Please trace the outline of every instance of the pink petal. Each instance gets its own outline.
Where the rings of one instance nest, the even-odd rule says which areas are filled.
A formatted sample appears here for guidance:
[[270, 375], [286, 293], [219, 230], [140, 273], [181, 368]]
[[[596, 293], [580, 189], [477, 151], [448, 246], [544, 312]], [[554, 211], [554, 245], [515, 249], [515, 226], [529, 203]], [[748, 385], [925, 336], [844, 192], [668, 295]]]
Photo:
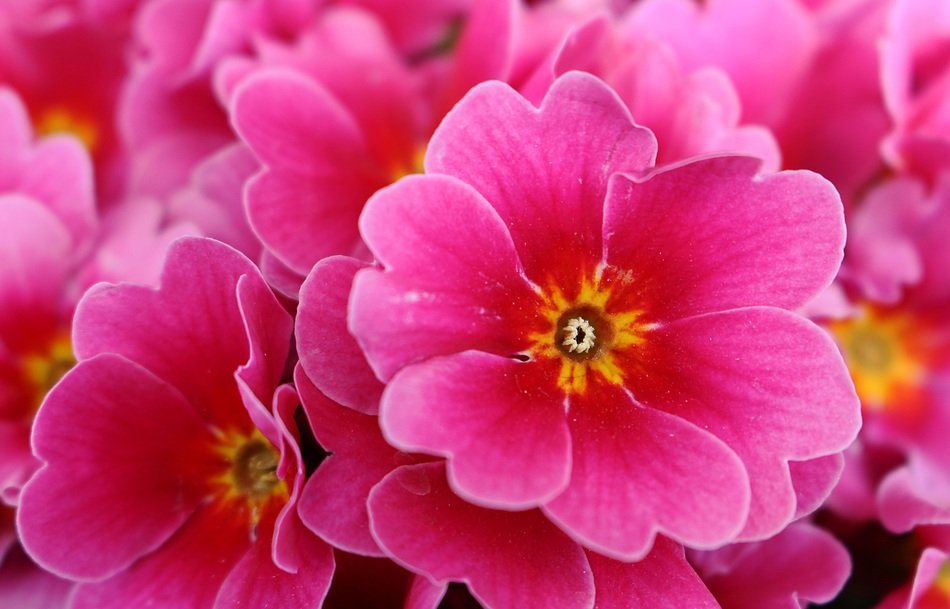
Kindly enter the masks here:
[[562, 609], [592, 609], [594, 600], [594, 587], [588, 563], [581, 548], [560, 533], [537, 511], [513, 513], [480, 508], [459, 499], [447, 486], [442, 464], [433, 463], [399, 468], [382, 481], [371, 494], [369, 504], [374, 534], [382, 547], [399, 562], [424, 573], [437, 582], [453, 580], [466, 582], [475, 597], [486, 607], [496, 609], [512, 607], [558, 607]]
[[512, 0], [483, 0], [472, 4], [457, 45], [453, 52], [440, 107], [435, 112], [435, 116], [444, 116], [466, 92], [479, 83], [493, 79], [504, 80], [509, 70], [515, 45], [514, 37], [517, 3]]
[[905, 533], [920, 525], [938, 524], [943, 525], [950, 524], [950, 505], [937, 505], [925, 499], [914, 480], [911, 471], [908, 467], [902, 467], [889, 474], [878, 486], [877, 499], [880, 518], [886, 528], [896, 533]]
[[694, 547], [712, 547], [733, 539], [746, 521], [749, 502], [749, 482], [741, 462], [723, 442], [711, 434], [664, 412], [641, 406], [616, 386], [590, 387], [584, 397], [572, 397], [569, 415], [573, 453], [571, 480], [566, 491], [544, 507], [545, 512], [573, 537], [594, 550], [620, 560], [638, 560], [647, 555], [658, 532]]
[[292, 573], [297, 573], [305, 561], [304, 553], [309, 545], [306, 540], [312, 537], [297, 515], [297, 507], [304, 485], [306, 472], [300, 445], [300, 433], [295, 416], [301, 401], [297, 392], [291, 384], [280, 385], [274, 395], [268, 414], [272, 417], [273, 425], [279, 437], [280, 459], [276, 473], [290, 487], [290, 495], [276, 518], [271, 546], [273, 563], [282, 570]]
[[347, 304], [353, 279], [357, 271], [370, 265], [355, 259], [342, 257], [332, 257], [320, 261], [313, 269], [301, 288], [296, 323], [297, 350], [303, 367], [308, 377], [322, 392], [335, 401], [368, 415], [376, 415], [383, 386], [373, 373], [360, 347], [347, 329], [346, 323]]
[[[366, 503], [370, 490], [387, 474], [399, 464], [400, 453], [383, 440], [375, 417], [362, 414], [334, 403], [315, 388], [298, 365], [295, 374], [296, 385], [301, 395], [303, 407], [315, 436], [321, 447], [331, 454], [326, 457], [308, 480], [298, 506], [299, 514], [306, 526], [334, 545], [349, 552], [378, 557], [382, 553], [370, 534]], [[405, 463], [412, 461], [405, 455]]]
[[30, 145], [32, 137], [32, 130], [30, 120], [23, 103], [14, 91], [5, 87], [0, 90], [0, 166], [7, 165], [12, 160], [14, 155]]
[[[96, 223], [96, 214], [92, 164], [86, 151], [78, 141], [71, 137], [62, 136], [44, 138], [36, 146], [20, 170], [20, 191], [41, 201], [68, 227], [76, 245], [87, 243], [92, 239]], [[54, 174], [57, 179], [49, 179]]]
[[403, 11], [401, 6], [394, 4], [388, 0], [355, 0], [350, 3], [358, 6], [378, 17], [385, 26], [386, 31], [402, 53], [409, 54], [426, 50], [437, 40], [444, 36], [444, 30], [449, 27], [451, 22], [464, 14], [470, 4], [464, 0], [422, 0], [414, 3], [412, 12]]
[[261, 244], [251, 230], [244, 209], [243, 191], [245, 183], [260, 167], [249, 150], [241, 144], [234, 144], [223, 149], [201, 163], [194, 171], [189, 186], [175, 194], [169, 202], [169, 214], [172, 219], [192, 222], [201, 229], [202, 234], [222, 241], [240, 250], [252, 260], [260, 256]]
[[354, 224], [365, 201], [374, 190], [386, 182], [375, 175], [361, 129], [347, 110], [324, 88], [290, 71], [271, 70], [248, 77], [235, 93], [232, 112], [235, 129], [266, 167], [263, 174], [253, 181], [247, 192], [248, 213], [252, 225], [265, 244], [285, 263], [303, 275], [321, 258], [333, 254], [350, 254], [358, 239]]
[[760, 162], [749, 158], [722, 156], [693, 161], [655, 173], [644, 180], [625, 176], [614, 180], [606, 203], [604, 227], [607, 263], [633, 272], [651, 312], [664, 321], [701, 313], [751, 305], [772, 305], [793, 309], [806, 303], [831, 282], [841, 262], [845, 237], [842, 207], [834, 188], [820, 176], [807, 172], [784, 172], [768, 176], [755, 176]]
[[39, 568], [18, 548], [14, 548], [10, 554], [0, 562], [0, 606], [14, 609], [66, 609], [68, 597], [75, 583], [57, 577]]
[[595, 608], [602, 609], [682, 608], [699, 609], [719, 609], [719, 605], [706, 586], [686, 560], [682, 547], [662, 537], [658, 537], [651, 552], [643, 560], [633, 563], [626, 563], [613, 560], [593, 552], [587, 552], [597, 591]]
[[34, 450], [45, 465], [23, 490], [18, 517], [21, 540], [32, 557], [46, 569], [75, 578], [101, 579], [122, 571], [138, 558], [162, 545], [182, 525], [198, 504], [204, 492], [191, 481], [189, 460], [203, 444], [215, 441], [191, 405], [176, 390], [141, 367], [117, 355], [103, 354], [78, 365], [52, 390], [34, 421]]
[[417, 576], [413, 578], [411, 586], [404, 605], [404, 609], [437, 609], [445, 593], [446, 589], [445, 585], [436, 585], [431, 582], [424, 576]]
[[823, 504], [837, 484], [840, 478], [845, 465], [843, 452], [805, 461], [789, 461], [789, 469], [796, 496], [796, 506], [795, 519], [801, 518], [815, 511]]
[[[283, 365], [289, 345], [290, 318], [273, 296], [254, 265], [236, 250], [210, 239], [183, 238], [174, 243], [168, 252], [159, 290], [132, 285], [101, 286], [91, 289], [78, 307], [74, 322], [74, 349], [80, 361], [102, 352], [119, 353], [144, 366], [183, 392], [192, 404], [201, 409], [204, 418], [225, 428], [230, 424], [246, 425], [243, 412], [233, 409], [239, 398], [233, 374], [251, 358], [247, 323], [263, 324], [266, 332], [273, 332], [266, 343], [268, 355], [256, 357], [253, 366], [259, 379], [272, 377]], [[243, 275], [245, 284], [239, 304], [235, 286]]]
[[[427, 109], [420, 107], [419, 74], [407, 65], [406, 57], [397, 52], [378, 19], [368, 12], [345, 6], [328, 7], [301, 37], [294, 48], [278, 45], [262, 45], [261, 53], [265, 64], [291, 68], [306, 75], [332, 95], [361, 128], [368, 150], [372, 151], [376, 172], [382, 171], [380, 186], [391, 180], [393, 170], [405, 168], [402, 163], [412, 158], [420, 144], [419, 137], [429, 133], [419, 128], [421, 116]], [[295, 104], [299, 100], [289, 99], [283, 103]]]
[[741, 458], [752, 485], [752, 507], [743, 538], [750, 539], [769, 536], [781, 530], [794, 517], [796, 500], [787, 464], [788, 460], [808, 460], [842, 451], [853, 441], [860, 426], [860, 406], [841, 356], [827, 335], [813, 324], [781, 309], [749, 308], [689, 318], [657, 328], [647, 339], [643, 352], [636, 355], [643, 368], [626, 382], [644, 404], [660, 408], [686, 419], [721, 438]]
[[235, 128], [261, 161], [269, 167], [276, 167], [306, 176], [316, 176], [327, 172], [327, 168], [365, 157], [366, 153], [360, 128], [346, 109], [326, 89], [300, 75], [288, 70], [271, 69], [254, 74], [243, 82], [235, 94], [232, 113]]
[[158, 283], [166, 253], [171, 243], [179, 237], [198, 234], [197, 228], [187, 223], [172, 223], [168, 221], [166, 205], [156, 200], [132, 198], [110, 208], [103, 223], [94, 252], [84, 263], [75, 280], [83, 291], [99, 281], [114, 282], [124, 281], [151, 284]]
[[246, 192], [247, 211], [250, 222], [256, 234], [270, 252], [296, 273], [303, 277], [318, 260], [331, 255], [354, 255], [360, 246], [357, 223], [363, 204], [381, 183], [379, 180], [368, 180], [356, 175], [332, 174], [316, 177], [302, 177], [295, 174], [267, 170], [248, 181]]
[[249, 357], [238, 369], [234, 376], [247, 385], [261, 403], [269, 403], [274, 391], [283, 376], [293, 330], [293, 320], [278, 302], [257, 272], [238, 277], [236, 288], [237, 301], [243, 322], [243, 333], [248, 343]]
[[546, 282], [561, 273], [574, 280], [578, 264], [595, 263], [601, 259], [601, 212], [609, 175], [616, 171], [638, 171], [653, 163], [656, 147], [652, 134], [634, 124], [626, 108], [613, 91], [595, 77], [582, 73], [571, 73], [556, 80], [538, 110], [504, 83], [491, 82], [478, 85], [447, 115], [430, 141], [425, 160], [427, 172], [448, 173], [468, 183], [488, 200], [508, 226], [526, 272], [536, 282]]
[[251, 548], [249, 537], [236, 531], [221, 528], [221, 516], [210, 506], [199, 509], [185, 525], [159, 550], [138, 561], [130, 568], [102, 582], [80, 585], [72, 600], [71, 609], [128, 609], [132, 607], [148, 607], [152, 609], [205, 609], [212, 607], [222, 585], [232, 569]]
[[515, 509], [536, 506], [557, 496], [566, 486], [570, 475], [571, 445], [563, 397], [554, 392], [546, 375], [552, 371], [537, 363], [528, 363], [474, 351], [434, 359], [408, 367], [395, 376], [386, 389], [380, 408], [380, 424], [388, 441], [407, 452], [422, 452], [448, 457], [448, 478], [453, 490], [467, 500], [482, 505], [504, 509]]
[[689, 0], [651, 0], [640, 3], [628, 18], [630, 36], [653, 36], [666, 42], [674, 48], [685, 69], [690, 70], [705, 66], [718, 66], [726, 71], [739, 91], [746, 120], [768, 122], [780, 116], [799, 80], [809, 68], [816, 39], [814, 22], [803, 7], [793, 0], [764, 0], [751, 4], [741, 0], [714, 0], [698, 5]]
[[0, 335], [6, 349], [18, 352], [28, 351], [45, 338], [44, 333], [53, 334], [60, 329], [65, 284], [73, 262], [71, 258], [71, 240], [66, 229], [58, 219], [35, 200], [18, 195], [0, 195], [0, 272]]
[[404, 365], [433, 356], [475, 348], [505, 355], [521, 352], [528, 345], [523, 325], [517, 321], [537, 314], [537, 295], [522, 273], [511, 237], [495, 210], [471, 187], [450, 176], [410, 176], [372, 196], [361, 219], [361, 232], [385, 272], [369, 268], [357, 274], [350, 299], [349, 325], [379, 378], [387, 380]]
[[705, 577], [708, 586], [724, 609], [799, 609], [804, 602], [824, 603], [833, 599], [840, 591], [851, 572], [851, 562], [846, 548], [829, 533], [809, 524], [799, 523], [793, 525], [778, 535], [766, 541], [734, 548], [726, 548], [722, 552], [736, 552], [725, 571], [710, 574]]
[[310, 535], [299, 539], [299, 551], [302, 561], [297, 572], [292, 574], [277, 567], [271, 559], [270, 549], [265, 541], [259, 540], [243, 557], [226, 578], [214, 603], [214, 609], [264, 608], [271, 607], [283, 609], [311, 609], [321, 607], [330, 585], [334, 568], [333, 553], [326, 544]]
[[[16, 505], [23, 485], [27, 482], [40, 465], [32, 453], [30, 445], [30, 422], [8, 421], [0, 420], [0, 510], [4, 510], [1, 504]], [[0, 544], [0, 557], [2, 557], [2, 544]]]

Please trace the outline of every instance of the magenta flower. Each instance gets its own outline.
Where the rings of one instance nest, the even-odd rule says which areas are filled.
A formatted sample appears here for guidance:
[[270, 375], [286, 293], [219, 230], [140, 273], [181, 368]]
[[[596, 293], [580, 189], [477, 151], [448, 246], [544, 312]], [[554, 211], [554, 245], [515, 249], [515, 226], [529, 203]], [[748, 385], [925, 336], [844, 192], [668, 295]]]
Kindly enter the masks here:
[[33, 449], [44, 465], [24, 489], [18, 516], [19, 533], [27, 551], [50, 572], [82, 581], [74, 597], [73, 608], [129, 607], [149, 603], [164, 607], [235, 607], [247, 603], [256, 606], [309, 607], [319, 605], [329, 585], [333, 564], [330, 548], [307, 532], [296, 516], [296, 502], [304, 483], [293, 415], [298, 402], [294, 389], [280, 383], [289, 346], [292, 323], [253, 265], [236, 251], [215, 241], [185, 238], [171, 246], [158, 290], [135, 285], [101, 285], [89, 292], [78, 307], [74, 324], [74, 344], [79, 363], [51, 392], [36, 418]]
[[851, 312], [844, 318], [826, 322], [846, 359], [865, 413], [864, 442], [870, 448], [884, 447], [899, 454], [898, 468], [877, 480], [882, 520], [891, 528], [904, 532], [919, 522], [935, 517], [926, 513], [941, 510], [950, 514], [950, 456], [944, 434], [950, 421], [947, 381], [950, 370], [950, 318], [947, 314], [947, 304], [950, 300], [950, 277], [946, 263], [950, 250], [946, 237], [950, 224], [950, 180], [943, 178], [927, 193], [921, 184], [905, 178], [884, 183], [869, 195], [863, 207], [856, 212], [842, 282], [851, 287], [855, 297]]
[[623, 99], [637, 123], [650, 129], [658, 139], [658, 164], [664, 164], [711, 152], [726, 152], [748, 154], [763, 159], [765, 170], [776, 171], [781, 164], [778, 146], [773, 135], [762, 126], [739, 124], [742, 111], [738, 96], [729, 78], [721, 69], [709, 68], [687, 71], [681, 68], [672, 49], [662, 42], [638, 33], [624, 33], [622, 25], [602, 15], [576, 28], [565, 40], [547, 74], [540, 73], [532, 80], [529, 98], [539, 100], [555, 77], [571, 70], [583, 70], [604, 79]]
[[[0, 89], [0, 500], [14, 504], [19, 487], [29, 478], [36, 466], [29, 444], [30, 427], [35, 413], [47, 391], [74, 362], [69, 342], [69, 324], [78, 294], [74, 276], [82, 256], [89, 251], [97, 223], [93, 193], [91, 163], [79, 143], [70, 137], [56, 136], [34, 142], [27, 112], [17, 97], [8, 90]], [[57, 180], [48, 179], [51, 171], [56, 171]]]
[[21, 609], [65, 609], [71, 592], [75, 584], [55, 576], [41, 569], [34, 564], [18, 545], [7, 551], [0, 547], [0, 606]]
[[350, 8], [327, 9], [293, 45], [271, 44], [262, 48], [259, 61], [232, 61], [221, 70], [222, 88], [233, 93], [232, 120], [237, 131], [265, 167], [248, 185], [246, 197], [248, 217], [268, 256], [298, 278], [290, 293], [295, 294], [301, 279], [321, 258], [338, 253], [367, 257], [357, 229], [357, 220], [366, 200], [377, 190], [402, 176], [417, 171], [429, 136], [443, 114], [477, 81], [505, 76], [511, 15], [509, 1], [476, 3], [457, 46], [437, 71], [411, 67], [389, 38], [383, 24], [370, 13]]
[[505, 609], [519, 607], [562, 607], [566, 609], [614, 609], [661, 606], [716, 608], [715, 600], [685, 558], [683, 548], [667, 539], [660, 537], [649, 554], [636, 563], [623, 563], [584, 549], [555, 527], [539, 510], [516, 512], [486, 509], [463, 501], [448, 486], [443, 463], [400, 466], [373, 489], [369, 502], [373, 533], [383, 548], [397, 561], [437, 582], [458, 581], [465, 582], [472, 594], [486, 609]]
[[805, 602], [824, 603], [833, 599], [841, 590], [851, 571], [851, 562], [845, 547], [828, 532], [807, 523], [796, 523], [768, 540], [747, 544], [734, 544], [712, 552], [695, 552], [690, 558], [722, 609], [798, 609]]
[[911, 169], [929, 177], [938, 176], [947, 166], [947, 156], [950, 150], [950, 55], [947, 51], [947, 44], [950, 39], [950, 8], [944, 3], [934, 3], [923, 0], [899, 0], [888, 4], [886, 34], [880, 43], [882, 88], [887, 107], [893, 122], [893, 130], [882, 147], [888, 161], [899, 170]]
[[14, 89], [23, 100], [38, 135], [68, 133], [82, 142], [95, 162], [97, 188], [104, 201], [114, 199], [121, 191], [124, 166], [114, 116], [120, 86], [127, 73], [123, 54], [131, 33], [128, 20], [123, 18], [97, 19], [95, 6], [53, 7], [47, 1], [24, 11], [26, 2], [10, 2], [0, 8], [0, 84]]
[[689, 0], [647, 0], [634, 6], [625, 20], [630, 33], [637, 36], [654, 37], [667, 43], [673, 48], [683, 68], [687, 70], [712, 66], [720, 68], [727, 73], [738, 91], [745, 120], [772, 125], [787, 112], [795, 108], [792, 104], [793, 93], [811, 68], [818, 37], [815, 19], [799, 0], [764, 0], [756, 3], [743, 0], [709, 0], [700, 4]]
[[657, 532], [694, 547], [712, 547], [736, 538], [760, 538], [779, 532], [796, 513], [796, 497], [788, 464], [840, 452], [854, 439], [859, 423], [858, 405], [844, 365], [831, 341], [816, 327], [785, 310], [803, 305], [831, 281], [841, 259], [843, 228], [840, 200], [824, 179], [804, 171], [759, 178], [755, 160], [726, 157], [702, 159], [642, 178], [636, 175], [652, 162], [655, 148], [651, 134], [636, 126], [614, 93], [592, 76], [572, 73], [558, 79], [538, 110], [500, 82], [477, 86], [442, 123], [426, 152], [426, 176], [409, 177], [375, 195], [361, 219], [361, 233], [382, 267], [359, 272], [351, 295], [349, 324], [377, 375], [388, 383], [379, 410], [385, 436], [399, 448], [447, 457], [449, 483], [465, 500], [505, 510], [542, 506], [546, 516], [587, 546], [623, 560], [644, 557]]

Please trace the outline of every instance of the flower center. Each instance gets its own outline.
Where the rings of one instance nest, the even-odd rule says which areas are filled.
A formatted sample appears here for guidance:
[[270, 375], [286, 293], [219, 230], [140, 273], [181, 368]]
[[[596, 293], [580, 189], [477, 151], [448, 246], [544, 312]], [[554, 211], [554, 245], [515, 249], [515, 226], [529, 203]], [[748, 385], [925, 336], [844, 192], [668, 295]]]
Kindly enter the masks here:
[[914, 339], [917, 332], [911, 317], [896, 311], [887, 311], [868, 307], [856, 318], [831, 323], [830, 328], [845, 356], [857, 392], [865, 408], [878, 409], [893, 405], [907, 397], [919, 385], [925, 371], [923, 354]]
[[615, 270], [608, 268], [581, 282], [574, 298], [567, 298], [558, 286], [551, 286], [543, 295], [543, 307], [540, 313], [548, 324], [547, 329], [531, 334], [534, 345], [530, 352], [537, 358], [559, 360], [561, 364], [556, 384], [567, 393], [584, 393], [592, 377], [613, 384], [623, 383], [623, 371], [620, 363], [625, 351], [641, 343], [645, 327], [638, 322], [641, 313], [632, 302], [626, 302], [626, 285], [618, 291]]
[[857, 328], [850, 335], [845, 349], [854, 366], [870, 373], [877, 374], [885, 374], [894, 363], [896, 345], [881, 333], [862, 328]]
[[49, 391], [76, 363], [68, 335], [62, 335], [51, 342], [45, 351], [30, 353], [23, 356], [21, 365], [23, 373], [33, 398], [32, 409], [29, 413], [31, 418]]
[[221, 434], [215, 450], [219, 458], [217, 472], [210, 481], [213, 494], [229, 512], [247, 523], [253, 533], [265, 513], [273, 514], [283, 506], [289, 497], [287, 485], [277, 474], [281, 454], [260, 431], [256, 429], [249, 433], [234, 431]]
[[280, 455], [267, 443], [256, 438], [250, 440], [240, 447], [235, 457], [232, 472], [236, 486], [240, 492], [249, 497], [258, 498], [267, 498], [281, 482], [276, 473]]
[[567, 349], [568, 353], [584, 354], [592, 350], [596, 343], [595, 329], [587, 320], [582, 317], [575, 317], [570, 319], [567, 323], [561, 330], [564, 336], [564, 341], [560, 344]]
[[36, 135], [42, 136], [62, 133], [72, 135], [79, 139], [89, 152], [94, 152], [99, 144], [99, 131], [95, 123], [91, 120], [78, 114], [63, 106], [52, 106], [39, 114], [35, 122]]
[[416, 148], [410, 159], [401, 159], [390, 171], [390, 176], [392, 181], [396, 181], [406, 176], [424, 173], [424, 161], [426, 149], [426, 145], [422, 144]]

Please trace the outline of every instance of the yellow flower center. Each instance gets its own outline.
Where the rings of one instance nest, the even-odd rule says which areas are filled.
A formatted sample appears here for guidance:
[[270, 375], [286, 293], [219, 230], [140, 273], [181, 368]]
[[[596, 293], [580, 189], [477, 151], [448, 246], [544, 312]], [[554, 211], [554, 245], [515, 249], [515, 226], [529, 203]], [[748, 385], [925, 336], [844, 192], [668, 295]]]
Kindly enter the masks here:
[[417, 148], [408, 162], [396, 165], [390, 172], [392, 181], [394, 182], [409, 175], [424, 173], [424, 162], [426, 146], [422, 145]]
[[212, 479], [212, 485], [219, 497], [230, 506], [233, 511], [246, 515], [252, 530], [259, 522], [267, 505], [273, 501], [282, 506], [290, 496], [286, 483], [278, 477], [277, 470], [280, 460], [280, 453], [258, 429], [248, 434], [236, 431], [221, 434], [216, 452], [221, 457], [225, 470]]
[[906, 314], [867, 307], [857, 317], [847, 320], [832, 322], [830, 328], [845, 356], [858, 394], [866, 408], [879, 410], [893, 404], [908, 392], [918, 387], [925, 373], [925, 366], [919, 349], [915, 347], [914, 339], [916, 332], [912, 318]]
[[32, 408], [30, 412], [31, 417], [42, 402], [48, 392], [76, 363], [75, 357], [72, 351], [69, 335], [64, 334], [57, 337], [42, 351], [29, 353], [23, 356], [21, 363], [24, 376], [33, 396]]
[[940, 593], [944, 598], [946, 600], [950, 600], [950, 561], [945, 561], [938, 572], [933, 585], [934, 589]]
[[558, 359], [561, 365], [557, 383], [566, 393], [584, 393], [591, 378], [595, 377], [612, 384], [623, 384], [624, 372], [618, 361], [618, 355], [633, 346], [642, 344], [647, 327], [639, 321], [643, 313], [617, 297], [617, 277], [621, 284], [630, 277], [612, 272], [608, 281], [602, 269], [582, 280], [576, 296], [569, 298], [554, 284], [542, 293], [542, 316], [547, 322], [547, 329], [531, 334], [532, 347], [529, 352], [538, 359]]
[[78, 114], [63, 106], [52, 106], [39, 114], [35, 122], [35, 128], [38, 136], [43, 136], [55, 134], [68, 134], [77, 137], [89, 151], [95, 151], [99, 143], [99, 131], [95, 123], [91, 120]]

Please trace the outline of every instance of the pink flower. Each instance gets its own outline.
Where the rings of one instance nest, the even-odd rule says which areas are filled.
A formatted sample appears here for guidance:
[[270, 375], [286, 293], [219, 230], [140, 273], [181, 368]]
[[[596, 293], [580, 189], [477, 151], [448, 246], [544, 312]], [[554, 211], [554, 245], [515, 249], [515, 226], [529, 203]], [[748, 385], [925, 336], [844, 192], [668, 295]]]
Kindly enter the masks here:
[[767, 537], [787, 525], [797, 510], [789, 463], [839, 453], [853, 440], [859, 424], [858, 407], [847, 372], [831, 341], [816, 327], [785, 310], [803, 305], [830, 281], [840, 261], [844, 230], [840, 202], [828, 183], [809, 172], [756, 176], [757, 163], [747, 158], [713, 157], [638, 177], [652, 163], [655, 147], [649, 132], [635, 126], [614, 93], [592, 76], [572, 73], [558, 79], [538, 110], [501, 83], [480, 84], [445, 118], [426, 150], [426, 176], [411, 176], [373, 196], [361, 220], [361, 233], [381, 266], [358, 273], [350, 300], [349, 324], [377, 376], [388, 383], [379, 410], [385, 437], [399, 449], [444, 456], [452, 490], [475, 504], [504, 509], [542, 507], [546, 516], [588, 547], [625, 560], [645, 557], [657, 532], [694, 547], [714, 547], [731, 540]]
[[909, 169], [931, 178], [948, 168], [947, 155], [950, 150], [950, 8], [944, 3], [935, 3], [918, 0], [899, 0], [892, 3], [887, 18], [887, 32], [881, 43], [881, 71], [884, 97], [893, 122], [893, 130], [885, 144], [884, 151], [889, 162], [900, 171]]
[[638, 562], [624, 563], [585, 550], [561, 532], [538, 510], [515, 512], [485, 509], [463, 501], [449, 487], [441, 462], [399, 467], [374, 488], [369, 501], [373, 532], [382, 547], [398, 562], [420, 572], [436, 582], [462, 581], [485, 609], [509, 609], [519, 607], [560, 607], [566, 609], [622, 609], [633, 606], [663, 606], [717, 608], [716, 602], [686, 560], [682, 547], [662, 537], [657, 539], [652, 551]]
[[704, 67], [718, 67], [727, 73], [738, 91], [745, 120], [770, 125], [792, 109], [792, 94], [809, 70], [817, 41], [817, 31], [812, 15], [796, 0], [763, 0], [755, 3], [744, 0], [709, 0], [699, 3], [688, 0], [647, 0], [633, 6], [626, 21], [631, 35], [654, 37], [669, 44], [676, 53], [682, 67], [688, 71]]
[[75, 315], [74, 344], [79, 363], [51, 392], [36, 418], [33, 449], [44, 465], [24, 489], [18, 517], [20, 536], [29, 554], [51, 572], [82, 581], [72, 602], [75, 609], [137, 606], [147, 601], [169, 607], [235, 607], [247, 603], [256, 606], [308, 607], [320, 604], [329, 585], [333, 562], [329, 547], [308, 533], [296, 517], [296, 502], [303, 485], [303, 466], [293, 416], [298, 401], [294, 389], [280, 383], [289, 346], [291, 321], [254, 266], [236, 251], [215, 241], [185, 238], [171, 246], [158, 290], [136, 285], [100, 285], [86, 294]]
[[[517, 513], [490, 510], [466, 503], [447, 488], [443, 463], [425, 463], [429, 458], [401, 452], [384, 442], [375, 415], [380, 388], [353, 337], [346, 332], [345, 303], [354, 276], [368, 264], [352, 259], [334, 257], [318, 262], [301, 289], [296, 331], [301, 362], [294, 377], [316, 439], [328, 454], [308, 481], [298, 506], [302, 519], [310, 528], [339, 547], [368, 556], [388, 556], [418, 573], [406, 605], [414, 608], [415, 591], [426, 597], [446, 595], [446, 602], [472, 603], [465, 588], [447, 585], [451, 582], [466, 582], [470, 591], [485, 607], [499, 609], [525, 605], [589, 607], [593, 601], [588, 573], [593, 569], [597, 608], [625, 607], [634, 597], [640, 602], [681, 602], [683, 606], [714, 607], [713, 599], [684, 559], [682, 549], [666, 539], [657, 542], [659, 548], [641, 563], [629, 566], [583, 550], [546, 520], [541, 512]], [[338, 397], [345, 406], [328, 399], [314, 384]], [[417, 590], [429, 578], [437, 584]]]
[[[336, 253], [366, 257], [355, 223], [367, 198], [376, 190], [409, 173], [418, 172], [423, 149], [437, 121], [471, 85], [488, 78], [504, 77], [512, 14], [508, 1], [476, 3], [455, 49], [434, 73], [410, 67], [394, 46], [382, 24], [372, 14], [350, 8], [329, 9], [292, 45], [270, 44], [262, 47], [259, 61], [232, 61], [220, 71], [219, 85], [232, 100], [231, 118], [237, 131], [265, 168], [250, 182], [246, 192], [248, 217], [267, 253], [301, 279], [319, 259]], [[501, 43], [481, 44], [490, 36], [501, 37]]]
[[159, 228], [160, 211], [145, 201], [129, 207], [113, 206], [101, 224], [95, 212], [91, 163], [86, 151], [75, 139], [61, 134], [34, 141], [26, 110], [16, 96], [7, 90], [0, 90], [0, 301], [0, 495], [5, 502], [15, 502], [17, 490], [37, 466], [29, 448], [29, 435], [34, 413], [49, 389], [75, 363], [69, 336], [74, 307], [84, 289], [96, 281], [138, 279], [148, 282], [157, 276], [166, 243], [189, 230], [187, 226], [175, 225]]
[[[17, 490], [37, 466], [29, 448], [29, 435], [34, 413], [48, 390], [73, 363], [68, 335], [73, 306], [78, 296], [74, 275], [85, 252], [89, 251], [97, 223], [92, 188], [92, 167], [80, 144], [70, 137], [54, 136], [35, 143], [25, 109], [16, 96], [7, 90], [0, 90], [0, 497], [6, 502], [15, 502]], [[51, 180], [49, 176], [54, 170], [57, 177]]]
[[539, 101], [554, 77], [572, 70], [583, 70], [602, 78], [621, 96], [637, 123], [650, 129], [658, 139], [658, 164], [664, 164], [706, 153], [717, 152], [746, 153], [763, 159], [766, 171], [779, 169], [780, 153], [772, 133], [760, 125], [740, 125], [741, 108], [738, 96], [728, 76], [719, 69], [709, 68], [687, 71], [681, 68], [673, 49], [653, 37], [624, 32], [623, 26], [602, 15], [576, 28], [566, 39], [546, 73], [536, 74], [528, 89], [530, 99]]
[[899, 530], [908, 530], [916, 520], [908, 500], [919, 494], [919, 500], [945, 510], [950, 507], [950, 457], [944, 437], [950, 418], [946, 380], [950, 371], [950, 317], [946, 314], [950, 297], [950, 276], [946, 262], [950, 253], [946, 236], [950, 221], [950, 182], [945, 175], [928, 194], [920, 183], [905, 178], [886, 183], [873, 192], [856, 214], [841, 282], [853, 288], [853, 312], [843, 318], [826, 322], [846, 359], [865, 413], [864, 442], [870, 447], [884, 447], [898, 451], [906, 461], [903, 468], [880, 477], [882, 486], [877, 492], [885, 524]]
[[831, 534], [810, 524], [796, 523], [769, 540], [748, 544], [734, 544], [712, 552], [695, 552], [690, 558], [722, 609], [797, 609], [806, 602], [823, 603], [830, 601], [839, 593], [851, 571], [851, 562], [845, 547]]
[[84, 14], [86, 10], [73, 7], [34, 7], [31, 19], [15, 13], [21, 2], [11, 2], [0, 9], [0, 84], [14, 89], [23, 100], [38, 135], [64, 133], [74, 136], [86, 147], [95, 162], [96, 184], [103, 203], [111, 201], [121, 193], [124, 165], [114, 117], [119, 88], [126, 75], [124, 54], [131, 30], [126, 19], [94, 19]]
[[785, 167], [810, 169], [819, 173], [834, 183], [849, 210], [870, 183], [880, 178], [883, 167], [880, 146], [891, 126], [881, 87], [879, 44], [890, 2], [878, 0], [831, 1], [815, 13], [812, 19], [818, 42], [810, 58], [806, 72], [790, 94], [792, 100], [779, 120], [772, 124], [782, 149]]

